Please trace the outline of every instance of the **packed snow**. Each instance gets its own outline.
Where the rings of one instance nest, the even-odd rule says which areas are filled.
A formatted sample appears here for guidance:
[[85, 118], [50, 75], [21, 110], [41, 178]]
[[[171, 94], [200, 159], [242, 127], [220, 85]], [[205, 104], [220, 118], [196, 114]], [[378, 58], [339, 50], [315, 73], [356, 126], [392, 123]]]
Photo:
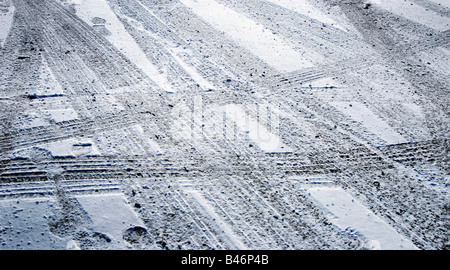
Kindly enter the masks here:
[[309, 67], [313, 65], [308, 60], [302, 57], [301, 53], [296, 51], [285, 42], [278, 36], [272, 33], [267, 29], [235, 11], [212, 0], [201, 0], [197, 1], [189, 0], [181, 0], [182, 3], [191, 8], [196, 14], [219, 30], [224, 32], [232, 38], [239, 44], [245, 47], [272, 66], [281, 71], [287, 72]]
[[449, 250], [448, 221], [450, 176], [448, 159], [449, 131], [449, 2], [442, 0], [406, 1], [376, 0], [363, 1], [253, 0], [190, 0], [168, 1], [142, 0], [0, 0], [0, 250], [37, 249], [198, 250], [202, 249], [241, 250], [253, 249], [312, 250]]

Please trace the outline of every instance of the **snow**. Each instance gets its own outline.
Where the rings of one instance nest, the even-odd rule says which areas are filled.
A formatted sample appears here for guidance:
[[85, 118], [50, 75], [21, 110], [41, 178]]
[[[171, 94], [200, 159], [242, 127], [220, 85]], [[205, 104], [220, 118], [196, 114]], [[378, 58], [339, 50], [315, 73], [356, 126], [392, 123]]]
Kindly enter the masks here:
[[177, 54], [179, 53], [183, 53], [183, 49], [181, 48], [176, 48], [172, 49], [169, 49], [169, 51], [172, 56], [183, 69], [191, 76], [193, 80], [199, 84], [199, 85], [204, 91], [213, 90], [215, 89], [215, 87], [201, 75], [197, 72], [197, 70], [183, 61]]
[[[448, 1], [391, 1], [375, 0], [354, 5], [340, 1], [268, 0], [259, 8], [261, 1], [197, 0], [163, 1], [135, 0], [87, 0], [23, 1], [0, 0], [0, 46], [0, 127], [0, 249], [296, 249], [362, 250], [367, 249], [448, 249], [446, 210], [443, 206], [448, 200], [450, 179], [445, 167], [449, 129], [447, 95], [450, 54], [443, 29], [448, 29]], [[369, 13], [384, 24], [392, 24], [392, 29], [374, 28], [376, 39], [366, 35], [361, 17]], [[128, 58], [107, 82], [102, 76], [109, 72], [98, 60]], [[89, 42], [85, 37], [94, 37], [105, 42]], [[93, 55], [95, 51], [105, 53], [99, 58]], [[315, 40], [298, 40], [299, 35]], [[79, 31], [94, 27], [90, 33]], [[67, 45], [71, 53], [64, 54]]]
[[137, 124], [131, 126], [113, 130], [101, 132], [96, 136], [95, 140], [100, 151], [104, 155], [116, 155], [125, 152], [129, 153], [131, 155], [144, 155], [149, 153], [156, 154], [163, 154], [164, 152], [160, 147], [156, 141], [150, 138], [150, 134], [146, 134], [141, 126]]
[[439, 5], [446, 6], [444, 7], [450, 8], [450, 1], [446, 0], [429, 0], [431, 1], [438, 4]]
[[112, 34], [106, 37], [110, 42], [135, 64], [158, 85], [167, 92], [175, 92], [175, 91], [165, 75], [161, 72], [149, 61], [144, 52], [138, 45], [130, 34], [126, 30], [111, 8], [106, 0], [90, 1], [92, 0], [70, 0], [77, 5], [77, 15], [89, 25], [93, 26], [92, 19], [96, 17], [102, 18], [106, 20], [105, 26]]
[[0, 207], [1, 211], [0, 220], [0, 231], [5, 233], [0, 233], [0, 250], [44, 250], [65, 249], [67, 240], [54, 235], [49, 231], [48, 224], [48, 217], [54, 215], [56, 208], [55, 206], [56, 202], [52, 199], [41, 198], [37, 199], [22, 199], [0, 200]]
[[226, 114], [228, 118], [235, 122], [238, 127], [239, 128], [247, 133], [251, 140], [255, 142], [262, 150], [268, 153], [277, 153], [288, 152], [292, 151], [289, 147], [282, 143], [281, 139], [276, 135], [271, 132], [264, 126], [260, 123], [253, 117], [246, 113], [239, 105], [233, 104], [228, 105], [224, 106], [223, 110]]
[[49, 122], [41, 112], [37, 112], [31, 111], [32, 112], [27, 112], [24, 116], [26, 120], [19, 124], [18, 125], [19, 128], [22, 129], [27, 129], [36, 127], [45, 126], [49, 125]]
[[207, 200], [203, 197], [199, 191], [188, 188], [184, 191], [193, 198], [197, 202], [199, 207], [211, 218], [215, 221], [217, 225], [225, 236], [230, 245], [234, 250], [238, 249], [239, 250], [243, 250], [248, 249], [242, 242], [239, 238], [233, 231], [231, 227], [225, 222], [222, 219], [214, 210], [214, 209]]
[[360, 203], [352, 196], [342, 189], [335, 187], [319, 187], [315, 188], [308, 188], [306, 192], [313, 199], [325, 209], [330, 212], [329, 217], [334, 224], [344, 230], [348, 231], [354, 229], [365, 236], [374, 249], [393, 250], [414, 250], [418, 248], [410, 241], [395, 231], [392, 227], [369, 210]]
[[305, 84], [304, 88], [340, 88], [344, 87], [343, 85], [338, 82], [334, 79], [330, 77], [323, 77], [325, 78], [318, 79], [307, 83], [307, 87]]
[[146, 227], [130, 207], [122, 194], [110, 194], [109, 195], [89, 196], [77, 196], [76, 198], [89, 217], [92, 222], [92, 229], [97, 232], [105, 234], [111, 239], [110, 248], [118, 250], [123, 249], [127, 249], [130, 247], [123, 241], [123, 235], [124, 231], [135, 226]]
[[450, 29], [450, 18], [442, 15], [419, 5], [415, 2], [405, 0], [401, 1], [395, 0], [370, 0], [369, 2], [375, 4], [388, 11], [429, 27], [439, 31], [444, 31]]
[[296, 12], [302, 15], [304, 15], [321, 22], [335, 27], [344, 31], [347, 30], [338, 24], [338, 23], [305, 0], [268, 0], [268, 1], [278, 5]]
[[331, 102], [331, 106], [332, 105], [345, 114], [351, 117], [355, 121], [359, 122], [371, 132], [386, 142], [386, 144], [397, 144], [407, 142], [405, 138], [399, 134], [368, 108], [363, 104], [359, 102]]
[[302, 54], [294, 50], [280, 37], [274, 34], [263, 26], [258, 24], [252, 20], [237, 12], [212, 0], [181, 0], [182, 3], [192, 9], [194, 13], [220, 31], [222, 31], [229, 36], [239, 44], [257, 56], [268, 64], [277, 70], [287, 72], [309, 67], [313, 64], [305, 59]]
[[78, 118], [78, 116], [75, 110], [71, 108], [66, 108], [68, 109], [58, 109], [48, 110], [46, 111], [50, 116], [56, 123], [66, 121], [74, 120]]
[[148, 145], [153, 152], [153, 153], [158, 154], [162, 154], [164, 153], [156, 141], [150, 138], [145, 134], [144, 130], [141, 125], [135, 125], [131, 127], [138, 133], [140, 138], [142, 138], [143, 142], [142, 145]]
[[83, 139], [71, 138], [55, 142], [43, 144], [38, 146], [38, 147], [46, 150], [50, 152], [53, 157], [75, 157], [81, 155], [100, 155], [100, 153], [96, 147], [91, 139]]
[[45, 58], [42, 59], [43, 63], [41, 70], [39, 80], [40, 78], [40, 82], [39, 84], [41, 87], [35, 89], [35, 94], [39, 96], [46, 95], [61, 95], [65, 94], [61, 86], [56, 79], [52, 71], [49, 66], [47, 61], [46, 62]]
[[446, 48], [442, 47], [437, 47], [439, 48], [434, 48], [431, 50], [423, 51], [419, 53], [419, 56], [423, 62], [428, 63], [426, 64], [434, 70], [443, 74], [448, 77], [450, 77], [450, 50]]
[[5, 13], [0, 13], [0, 23], [1, 27], [0, 28], [0, 48], [3, 48], [4, 46], [14, 20], [14, 16], [15, 8], [13, 5], [10, 5], [8, 11]]

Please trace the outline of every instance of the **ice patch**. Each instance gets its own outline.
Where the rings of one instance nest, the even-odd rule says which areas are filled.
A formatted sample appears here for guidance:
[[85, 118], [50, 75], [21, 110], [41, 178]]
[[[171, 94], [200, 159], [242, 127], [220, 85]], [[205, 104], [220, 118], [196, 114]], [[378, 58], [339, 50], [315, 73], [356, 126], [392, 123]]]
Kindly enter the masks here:
[[391, 226], [382, 220], [364, 206], [357, 201], [349, 194], [340, 188], [334, 187], [320, 187], [316, 188], [307, 188], [307, 194], [322, 207], [330, 212], [330, 220], [337, 226], [343, 230], [354, 229], [363, 235], [368, 239], [369, 243], [373, 249], [394, 250], [413, 250], [418, 249], [412, 242], [396, 232]]
[[240, 45], [247, 49], [271, 66], [282, 72], [289, 72], [308, 67], [312, 67], [312, 63], [306, 59], [298, 52], [293, 49], [279, 37], [261, 25], [233, 10], [212, 0], [180, 0], [183, 4], [191, 8], [193, 12], [217, 29], [226, 33]]
[[440, 31], [444, 31], [450, 28], [450, 18], [437, 13], [419, 5], [417, 3], [405, 0], [401, 1], [395, 0], [369, 0], [373, 3], [390, 12], [406, 18], [434, 29]]

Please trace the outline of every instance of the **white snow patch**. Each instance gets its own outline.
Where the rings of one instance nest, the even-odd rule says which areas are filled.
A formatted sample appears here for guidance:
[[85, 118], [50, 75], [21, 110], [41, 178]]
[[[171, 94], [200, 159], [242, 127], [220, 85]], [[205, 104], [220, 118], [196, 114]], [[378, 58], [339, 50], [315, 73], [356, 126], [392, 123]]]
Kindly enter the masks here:
[[12, 5], [10, 5], [8, 11], [5, 13], [0, 12], [0, 47], [3, 48], [13, 23], [14, 17], [15, 7]]
[[423, 120], [425, 119], [425, 116], [422, 107], [414, 103], [404, 103], [402, 104], [405, 109], [407, 109], [410, 114], [410, 115], [414, 115], [415, 118]]
[[353, 229], [359, 232], [366, 237], [373, 249], [394, 250], [413, 250], [418, 249], [412, 242], [396, 232], [393, 228], [356, 200], [352, 196], [342, 189], [337, 187], [319, 187], [315, 188], [308, 188], [307, 192], [309, 196], [330, 213], [329, 219], [337, 226], [343, 230]]
[[323, 13], [314, 6], [309, 3], [308, 1], [304, 0], [268, 0], [268, 1], [285, 8], [289, 9], [298, 13], [304, 15], [321, 22], [335, 27], [340, 29], [344, 31], [348, 31], [341, 26], [335, 21]]
[[111, 110], [115, 112], [116, 112], [125, 110], [124, 106], [119, 102], [118, 101], [115, 96], [111, 95], [105, 95], [105, 100], [116, 110]]
[[226, 33], [240, 45], [247, 49], [271, 66], [280, 71], [287, 72], [309, 67], [312, 67], [312, 63], [305, 58], [298, 52], [293, 49], [278, 36], [272, 33], [270, 30], [237, 12], [212, 0], [179, 0], [185, 5], [191, 8], [197, 15], [217, 29]]
[[138, 45], [130, 34], [126, 30], [124, 26], [111, 8], [106, 0], [98, 0], [94, 1], [90, 0], [70, 0], [77, 5], [76, 14], [89, 25], [93, 26], [92, 19], [96, 17], [102, 18], [106, 20], [105, 26], [112, 34], [106, 37], [111, 44], [112, 44], [134, 63], [158, 85], [167, 92], [175, 92], [168, 80], [166, 75], [161, 72], [149, 61], [144, 52]]
[[78, 118], [78, 116], [75, 110], [71, 108], [66, 108], [68, 109], [60, 109], [46, 110], [46, 114], [47, 112], [53, 120], [58, 123], [59, 122], [74, 120]]
[[134, 125], [133, 127], [139, 134], [142, 139], [144, 144], [146, 144], [152, 149], [153, 153], [158, 154], [163, 154], [163, 150], [160, 147], [157, 142], [150, 138], [145, 134], [144, 130], [141, 125]]
[[238, 127], [245, 132], [247, 132], [249, 137], [253, 141], [264, 151], [269, 153], [274, 152], [290, 152], [292, 151], [289, 147], [282, 143], [281, 139], [276, 135], [271, 132], [263, 125], [254, 118], [245, 112], [239, 105], [233, 104], [228, 104], [222, 108], [228, 118], [235, 122]]
[[444, 31], [450, 28], [450, 18], [435, 12], [417, 4], [417, 3], [405, 0], [400, 1], [396, 0], [368, 0], [371, 2], [390, 12], [406, 18], [434, 29], [440, 31]]
[[335, 107], [339, 110], [345, 114], [349, 115], [353, 120], [359, 122], [364, 126], [371, 132], [376, 135], [383, 140], [388, 144], [397, 144], [407, 142], [405, 138], [399, 134], [363, 104], [358, 102], [331, 102], [331, 105]]
[[[134, 27], [141, 31], [145, 32], [156, 39], [160, 40], [164, 42], [168, 43], [167, 50], [171, 55], [184, 70], [191, 76], [194, 81], [198, 83], [203, 90], [213, 90], [216, 88], [200, 74], [199, 74], [197, 70], [190, 65], [185, 62], [179, 55], [184, 53], [188, 54], [192, 53], [186, 49], [179, 47], [171, 42], [166, 40], [162, 40], [160, 36], [151, 31], [148, 31], [142, 24], [142, 23], [130, 17], [126, 18], [132, 23]], [[145, 6], [142, 2], [138, 0], [137, 3], [142, 7], [155, 18], [157, 18], [159, 22], [167, 26], [164, 22], [159, 19], [152, 11]]]
[[76, 196], [76, 198], [82, 207], [87, 213], [93, 224], [93, 230], [106, 235], [111, 239], [111, 249], [128, 249], [129, 247], [123, 239], [123, 233], [128, 229], [136, 226], [145, 227], [145, 226], [128, 204], [123, 195], [119, 194], [109, 194], [107, 195], [98, 195], [94, 196], [90, 195], [82, 196]]
[[54, 142], [38, 145], [37, 147], [49, 151], [53, 157], [66, 157], [87, 156], [85, 155], [96, 156], [101, 154], [91, 139], [83, 139], [72, 138]]

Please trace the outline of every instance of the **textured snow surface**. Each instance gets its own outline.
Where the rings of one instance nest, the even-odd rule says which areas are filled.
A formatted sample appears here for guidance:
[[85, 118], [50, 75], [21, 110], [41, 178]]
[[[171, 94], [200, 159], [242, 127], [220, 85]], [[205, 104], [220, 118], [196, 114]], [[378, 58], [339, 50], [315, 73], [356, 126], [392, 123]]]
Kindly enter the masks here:
[[246, 17], [212, 0], [201, 0], [197, 1], [191, 0], [181, 0], [182, 3], [193, 9], [193, 12], [219, 30], [224, 32], [238, 43], [246, 48], [269, 64], [278, 70], [287, 72], [312, 66], [312, 64], [301, 55], [301, 53], [296, 51], [283, 41], [283, 39], [275, 35], [263, 26], [258, 24]]
[[328, 24], [345, 31], [345, 29], [333, 20], [333, 19], [326, 15], [317, 8], [309, 3], [309, 1], [303, 0], [268, 0], [273, 3], [294, 11], [306, 16], [324, 23]]
[[[0, 33], [0, 47], [3, 47], [9, 34], [13, 21], [14, 14], [15, 8], [11, 5], [4, 11], [0, 13], [0, 26], [1, 24]], [[7, 4], [10, 1], [6, 1]]]
[[127, 245], [123, 240], [123, 232], [130, 228], [138, 226], [145, 226], [127, 203], [123, 195], [110, 195], [108, 196], [78, 196], [77, 199], [81, 206], [87, 213], [92, 222], [92, 228], [96, 231], [106, 234], [111, 240], [111, 249], [126, 249]]
[[[450, 29], [450, 19], [446, 16], [440, 14], [425, 8], [411, 1], [379, 0], [370, 0], [370, 2], [376, 4], [392, 13], [402, 16], [408, 19], [427, 26], [437, 30], [442, 31]], [[448, 1], [443, 5], [449, 6]], [[441, 1], [435, 1], [439, 3]]]
[[107, 38], [115, 47], [121, 51], [153, 80], [161, 87], [168, 92], [174, 91], [173, 90], [165, 75], [159, 71], [157, 69], [147, 58], [141, 48], [136, 43], [132, 36], [128, 33], [120, 21], [114, 13], [106, 0], [93, 1], [91, 0], [70, 0], [77, 5], [77, 15], [88, 24], [93, 25], [92, 20], [97, 17], [106, 20], [106, 28], [112, 33]]
[[375, 134], [384, 141], [388, 144], [395, 144], [404, 143], [408, 141], [395, 131], [381, 119], [378, 117], [369, 109], [363, 104], [356, 102], [334, 102], [330, 103], [337, 108], [345, 114], [349, 115], [352, 119], [363, 124], [369, 131]]
[[48, 217], [54, 214], [56, 204], [55, 200], [35, 199], [6, 200], [0, 201], [0, 206], [2, 210], [2, 214], [0, 218], [2, 234], [0, 236], [0, 240], [2, 243], [2, 249], [27, 250], [43, 250], [64, 249], [67, 241], [51, 234], [48, 228]]
[[267, 130], [267, 128], [259, 123], [257, 120], [247, 114], [242, 108], [237, 105], [233, 104], [228, 104], [224, 109], [226, 114], [232, 121], [236, 123], [238, 127], [248, 133], [248, 136], [264, 151], [268, 153], [275, 152], [287, 152], [292, 151], [285, 145], [284, 145], [279, 137]]
[[340, 188], [335, 188], [324, 187], [320, 188], [311, 188], [307, 189], [308, 194], [326, 209], [330, 212], [330, 220], [342, 229], [349, 231], [353, 230], [359, 232], [368, 238], [374, 249], [393, 250], [400, 250], [404, 249], [409, 250], [417, 248], [411, 241], [398, 234], [389, 224], [379, 218], [361, 204], [345, 191]]
[[438, 250], [449, 249], [450, 170], [448, 157], [450, 126], [449, 2], [441, 0], [357, 0], [351, 1], [263, 0], [0, 0], [0, 249], [13, 249], [224, 250], [320, 250]]

